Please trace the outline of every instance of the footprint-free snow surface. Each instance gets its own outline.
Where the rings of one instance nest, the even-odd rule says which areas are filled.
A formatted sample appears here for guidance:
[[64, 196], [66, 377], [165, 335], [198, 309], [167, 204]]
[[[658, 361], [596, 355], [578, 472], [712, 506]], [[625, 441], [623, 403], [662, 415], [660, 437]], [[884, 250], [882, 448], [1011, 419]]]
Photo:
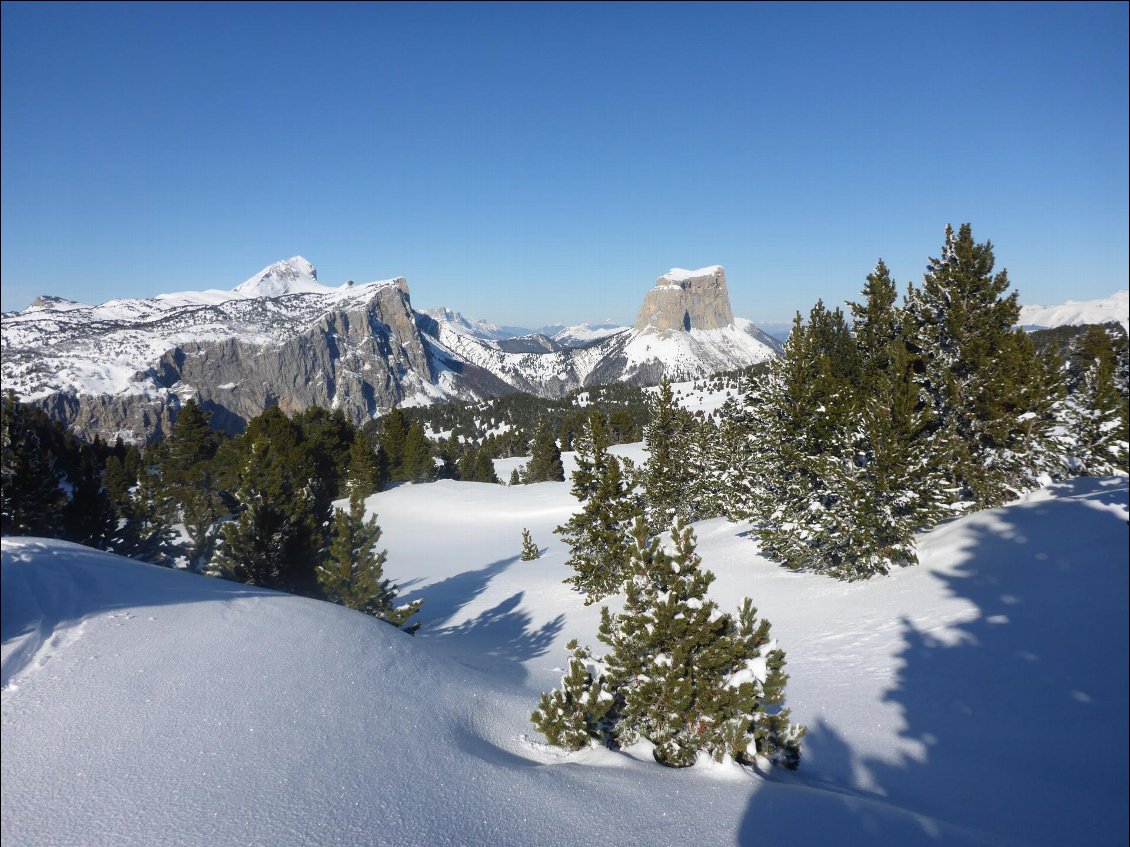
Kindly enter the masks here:
[[[3, 541], [2, 837], [4, 845], [406, 845], [1125, 844], [1127, 833], [1127, 484], [1122, 478], [1057, 484], [1016, 504], [954, 521], [920, 537], [921, 565], [854, 585], [786, 571], [760, 558], [746, 526], [715, 519], [695, 525], [704, 562], [718, 577], [713, 593], [726, 609], [751, 595], [788, 657], [788, 703], [810, 730], [800, 771], [759, 774], [729, 763], [672, 770], [654, 764], [645, 748], [567, 754], [547, 748], [528, 721], [540, 693], [557, 684], [571, 637], [594, 646], [599, 611], [563, 586], [567, 550], [551, 531], [576, 507], [564, 482], [512, 487], [450, 482], [400, 487], [369, 498], [385, 532], [389, 570], [408, 599], [423, 598], [422, 631], [413, 639], [371, 618], [332, 605], [141, 564], [64, 542], [10, 538]], [[538, 561], [518, 560], [524, 527], [544, 549]]]

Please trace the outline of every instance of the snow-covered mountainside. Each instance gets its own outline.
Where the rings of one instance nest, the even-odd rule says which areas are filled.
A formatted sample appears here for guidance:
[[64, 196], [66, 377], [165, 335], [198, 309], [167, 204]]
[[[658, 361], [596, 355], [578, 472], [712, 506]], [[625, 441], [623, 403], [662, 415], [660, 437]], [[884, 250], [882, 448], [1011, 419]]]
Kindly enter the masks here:
[[487, 340], [500, 340], [532, 334], [532, 330], [520, 327], [503, 326], [484, 321], [469, 318], [461, 313], [445, 307], [436, 307], [423, 310], [423, 314], [441, 323], [445, 323], [455, 332], [472, 337]]
[[[388, 575], [405, 587], [404, 600], [422, 599], [422, 629], [414, 639], [374, 619], [328, 604], [144, 565], [63, 542], [6, 538], [3, 542], [1, 833], [4, 845], [488, 845], [791, 844], [1004, 845], [1123, 844], [1128, 829], [1126, 479], [1079, 479], [1032, 495], [1024, 501], [950, 522], [919, 537], [921, 565], [861, 584], [785, 570], [761, 558], [746, 526], [717, 519], [694, 525], [705, 566], [718, 575], [711, 592], [725, 610], [750, 595], [786, 654], [791, 717], [809, 727], [799, 771], [764, 774], [706, 760], [681, 771], [654, 764], [646, 744], [616, 752], [594, 749], [569, 754], [547, 747], [528, 719], [541, 693], [558, 685], [571, 638], [596, 648], [600, 611], [563, 585], [568, 550], [552, 530], [577, 507], [565, 482], [510, 487], [453, 481], [397, 487], [366, 501], [384, 529]], [[536, 562], [518, 561], [523, 527], [544, 551]], [[640, 459], [639, 444], [615, 449]]]
[[[86, 437], [152, 439], [166, 431], [181, 402], [191, 397], [213, 413], [213, 425], [233, 431], [273, 404], [290, 413], [315, 405], [340, 409], [359, 424], [395, 406], [479, 398], [518, 390], [557, 397], [583, 385], [621, 381], [656, 382], [663, 376], [684, 379], [758, 362], [772, 355], [775, 343], [747, 321], [736, 320], [709, 330], [672, 318], [674, 329], [642, 324], [631, 330], [612, 326], [562, 329], [559, 340], [540, 333], [513, 335], [513, 329], [471, 320], [449, 310], [413, 311], [405, 278], [331, 288], [318, 282], [315, 268], [300, 256], [270, 266], [229, 291], [186, 291], [145, 299], [122, 299], [95, 306], [44, 296], [22, 312], [5, 314], [1, 333], [3, 385]], [[718, 314], [730, 315], [723, 274], [719, 267], [705, 295], [692, 286], [679, 289], [691, 312], [705, 302]], [[672, 305], [666, 289], [648, 294], [659, 314]]]
[[1029, 305], [1021, 307], [1019, 324], [1027, 329], [1035, 329], [1117, 322], [1130, 334], [1130, 290], [1117, 292], [1109, 297], [1088, 301], [1068, 301], [1063, 304], [1052, 306]]
[[548, 335], [564, 347], [583, 347], [609, 336], [622, 332], [629, 328], [610, 321], [605, 321], [597, 324], [582, 324], [564, 327], [556, 326], [543, 328], [540, 332]]

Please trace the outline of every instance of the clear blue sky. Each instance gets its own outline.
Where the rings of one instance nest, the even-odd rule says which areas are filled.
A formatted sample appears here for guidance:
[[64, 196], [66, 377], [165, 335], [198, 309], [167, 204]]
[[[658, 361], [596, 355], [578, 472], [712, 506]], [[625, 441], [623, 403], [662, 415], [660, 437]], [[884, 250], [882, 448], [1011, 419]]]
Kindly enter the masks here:
[[762, 321], [785, 320], [820, 299], [836, 304], [856, 296], [877, 258], [884, 258], [901, 284], [919, 280], [928, 257], [939, 254], [945, 223], [971, 222], [977, 240], [991, 239], [1023, 303], [1104, 297], [1128, 285], [1128, 4], [628, 5], [41, 4], [4, 2], [2, 28], [2, 309], [21, 309], [42, 292], [90, 302], [193, 288], [230, 288], [273, 261], [301, 253], [313, 262], [327, 285], [406, 275], [416, 307], [446, 305], [477, 318], [525, 326], [608, 318], [629, 322], [655, 278], [672, 266], [726, 265], [735, 314]]

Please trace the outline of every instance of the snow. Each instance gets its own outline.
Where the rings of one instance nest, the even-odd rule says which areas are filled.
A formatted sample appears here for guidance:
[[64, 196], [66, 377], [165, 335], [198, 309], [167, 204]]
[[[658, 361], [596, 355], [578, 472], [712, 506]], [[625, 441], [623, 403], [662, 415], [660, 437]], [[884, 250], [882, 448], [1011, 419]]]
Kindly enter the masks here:
[[723, 271], [722, 265], [712, 265], [695, 270], [690, 270], [679, 268], [673, 268], [664, 274], [660, 279], [672, 282], [680, 282], [689, 280], [695, 278], [714, 275]]
[[[809, 730], [800, 771], [761, 775], [728, 762], [670, 771], [652, 763], [647, 743], [619, 753], [596, 748], [571, 755], [549, 747], [528, 721], [540, 693], [558, 685], [572, 637], [596, 649], [599, 612], [562, 584], [567, 550], [553, 531], [577, 506], [564, 482], [511, 487], [450, 481], [395, 487], [366, 501], [384, 529], [388, 574], [402, 586], [402, 600], [423, 599], [422, 629], [414, 639], [366, 616], [323, 603], [136, 563], [63, 542], [8, 538], [3, 541], [2, 835], [5, 844], [508, 844], [541, 845], [665, 843], [1005, 844], [1124, 843], [1127, 832], [1127, 480], [1082, 479], [1049, 488], [1008, 506], [955, 520], [919, 537], [921, 564], [869, 582], [847, 584], [783, 569], [760, 558], [747, 526], [716, 519], [694, 525], [704, 563], [718, 576], [711, 592], [725, 610], [749, 594], [788, 657], [788, 704]], [[518, 560], [524, 527], [545, 552], [533, 563]], [[640, 458], [641, 445], [620, 445], [615, 451]]]
[[179, 345], [237, 338], [250, 345], [276, 346], [309, 326], [329, 310], [367, 303], [381, 287], [404, 284], [402, 277], [333, 289], [317, 283], [314, 267], [299, 256], [270, 266], [231, 291], [178, 292], [149, 299], [116, 299], [93, 307], [54, 298], [42, 298], [23, 312], [5, 315], [3, 326], [4, 384], [25, 400], [34, 400], [59, 391], [87, 394], [143, 394], [157, 398], [168, 392], [158, 387], [147, 372], [164, 353]]
[[1113, 293], [1110, 297], [1088, 301], [1077, 301], [1069, 300], [1062, 304], [1053, 306], [1028, 305], [1021, 307], [1019, 324], [1027, 328], [1049, 328], [1111, 322], [1118, 322], [1130, 334], [1130, 289]]
[[662, 364], [669, 379], [683, 380], [706, 376], [719, 371], [734, 369], [763, 362], [776, 356], [774, 351], [753, 336], [756, 326], [749, 320], [736, 317], [733, 325], [707, 330], [693, 329], [689, 331], [645, 329], [631, 335], [623, 351], [630, 368], [640, 368]]

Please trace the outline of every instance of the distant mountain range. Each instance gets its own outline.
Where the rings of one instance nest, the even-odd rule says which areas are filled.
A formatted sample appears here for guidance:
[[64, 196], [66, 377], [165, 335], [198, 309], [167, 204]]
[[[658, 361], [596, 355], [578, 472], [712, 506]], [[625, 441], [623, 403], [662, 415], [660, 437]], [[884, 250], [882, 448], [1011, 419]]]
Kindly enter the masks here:
[[405, 278], [329, 287], [319, 283], [315, 268], [301, 256], [276, 263], [230, 290], [189, 291], [89, 305], [51, 296], [40, 297], [23, 311], [4, 314], [1, 333], [3, 386], [85, 436], [149, 441], [167, 431], [181, 404], [190, 397], [212, 412], [214, 425], [234, 432], [270, 405], [291, 413], [315, 405], [340, 409], [357, 424], [398, 406], [487, 397], [517, 391], [557, 397], [582, 386], [622, 381], [653, 383], [664, 377], [686, 379], [760, 362], [775, 355], [780, 345], [747, 320], [732, 318], [723, 270], [717, 266], [697, 272], [673, 270], [648, 293], [634, 328], [610, 324], [546, 327], [534, 332], [472, 320], [448, 309], [413, 310]]
[[[414, 311], [405, 278], [329, 287], [320, 283], [312, 263], [296, 257], [273, 264], [231, 290], [187, 291], [90, 305], [50, 296], [42, 296], [21, 312], [4, 313], [1, 334], [3, 387], [85, 436], [146, 441], [166, 432], [181, 404], [190, 397], [212, 412], [214, 425], [235, 432], [266, 408], [277, 405], [290, 414], [313, 405], [340, 409], [357, 424], [398, 406], [481, 398], [519, 391], [555, 398], [582, 386], [625, 381], [640, 384], [689, 379], [764, 361], [780, 352], [781, 343], [748, 320], [732, 316], [724, 268], [672, 269], [646, 291], [635, 325], [553, 325], [533, 331], [474, 320], [446, 308]], [[1056, 326], [1073, 323], [1127, 322], [1127, 291], [1102, 300], [1051, 307], [1024, 307], [1021, 319], [1026, 326]]]
[[1087, 301], [1075, 301], [1069, 300], [1063, 304], [1052, 306], [1029, 305], [1021, 307], [1019, 324], [1027, 329], [1039, 329], [1116, 322], [1121, 324], [1124, 330], [1130, 333], [1130, 290], [1124, 290], [1105, 298]]

